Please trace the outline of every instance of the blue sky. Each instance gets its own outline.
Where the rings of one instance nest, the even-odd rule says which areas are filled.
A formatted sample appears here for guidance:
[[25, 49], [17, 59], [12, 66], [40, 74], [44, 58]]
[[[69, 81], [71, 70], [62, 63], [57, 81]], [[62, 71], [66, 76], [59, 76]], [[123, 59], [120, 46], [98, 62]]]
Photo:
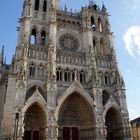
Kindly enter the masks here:
[[[130, 115], [130, 119], [133, 119], [139, 116], [140, 116], [140, 16], [139, 12], [140, 6], [140, 0], [104, 0], [104, 3], [107, 8], [110, 15], [110, 20], [112, 28], [112, 32], [114, 32], [115, 40], [115, 45], [117, 57], [119, 64], [120, 69], [125, 81], [126, 85], [126, 90], [128, 107]], [[5, 44], [5, 53], [7, 57], [7, 63], [11, 62], [12, 55], [14, 54], [16, 45], [17, 43], [17, 36], [16, 27], [18, 27], [19, 26], [17, 22], [20, 17], [22, 9], [22, 4], [23, 0], [14, 0], [5, 1], [7, 0], [2, 0], [0, 6], [0, 50], [3, 44], [4, 46]], [[79, 10], [81, 6], [88, 4], [88, 0], [61, 0], [61, 6], [59, 7], [64, 7], [65, 3], [66, 3], [69, 9], [71, 8], [74, 10]], [[95, 1], [97, 5], [101, 6], [102, 4], [102, 0], [93, 0]]]

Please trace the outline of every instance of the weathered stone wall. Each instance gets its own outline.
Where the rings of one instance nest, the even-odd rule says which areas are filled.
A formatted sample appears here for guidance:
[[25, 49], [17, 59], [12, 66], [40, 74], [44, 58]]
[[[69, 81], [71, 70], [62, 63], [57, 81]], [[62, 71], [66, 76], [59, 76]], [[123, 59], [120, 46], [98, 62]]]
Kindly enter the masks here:
[[[5, 84], [0, 84], [0, 131], [1, 131], [1, 124], [3, 116], [4, 107], [5, 97], [6, 92], [6, 88]], [[1, 133], [1, 132], [0, 132], [0, 133]]]
[[2, 123], [2, 133], [7, 136], [9, 136], [13, 135], [14, 125], [15, 114], [14, 114], [15, 112], [14, 107], [15, 107], [16, 91], [16, 84], [15, 77], [9, 75], [8, 82], [7, 90], [6, 94], [6, 98], [4, 106], [4, 111]]

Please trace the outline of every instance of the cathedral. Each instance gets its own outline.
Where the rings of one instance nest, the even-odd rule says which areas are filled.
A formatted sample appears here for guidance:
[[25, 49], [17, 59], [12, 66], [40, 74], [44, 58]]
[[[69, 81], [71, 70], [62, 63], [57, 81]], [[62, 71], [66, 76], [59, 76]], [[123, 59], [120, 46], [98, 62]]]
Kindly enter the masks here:
[[10, 65], [6, 65], [4, 58], [4, 47], [0, 54], [0, 139], [3, 140], [131, 140], [131, 134], [129, 122], [129, 117], [126, 100], [125, 85], [117, 64], [114, 42], [114, 38], [109, 21], [109, 14], [104, 4], [100, 7], [90, 0], [88, 5], [84, 7], [83, 6], [79, 12], [74, 12], [66, 7], [62, 10], [60, 7], [60, 0], [24, 0], [22, 14], [19, 22], [20, 26], [18, 29], [18, 39], [15, 54]]

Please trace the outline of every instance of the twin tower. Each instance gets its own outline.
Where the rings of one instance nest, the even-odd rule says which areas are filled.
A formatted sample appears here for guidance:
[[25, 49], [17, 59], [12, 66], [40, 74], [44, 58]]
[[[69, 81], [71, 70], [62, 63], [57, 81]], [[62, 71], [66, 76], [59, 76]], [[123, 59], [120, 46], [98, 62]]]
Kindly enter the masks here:
[[22, 15], [20, 19], [20, 23], [17, 47], [11, 65], [5, 65], [3, 58], [3, 49], [0, 58], [0, 96], [1, 100], [0, 105], [0, 125], [1, 127], [0, 136], [2, 140], [131, 140], [128, 111], [126, 102], [125, 85], [122, 77], [120, 74], [117, 63], [114, 45], [114, 38], [111, 29], [108, 17], [109, 15], [104, 4], [100, 9], [93, 1], [90, 1], [88, 6], [82, 7], [79, 12], [68, 11], [66, 6], [64, 10], [60, 10], [58, 0], [24, 0]]

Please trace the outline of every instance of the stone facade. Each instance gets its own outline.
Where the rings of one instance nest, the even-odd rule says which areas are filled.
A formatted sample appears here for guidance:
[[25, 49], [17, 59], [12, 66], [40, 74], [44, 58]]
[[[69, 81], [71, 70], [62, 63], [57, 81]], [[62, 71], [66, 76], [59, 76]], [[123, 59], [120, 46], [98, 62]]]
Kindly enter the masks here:
[[114, 46], [114, 38], [111, 30], [106, 7], [103, 5], [101, 9], [94, 3], [90, 1], [88, 6], [82, 7], [80, 12], [76, 13], [67, 11], [67, 7], [63, 10], [59, 10], [59, 0], [24, 0], [22, 15], [20, 19], [20, 24], [18, 41], [14, 58], [13, 56], [12, 64], [5, 70], [6, 66], [3, 61], [1, 62], [0, 73], [1, 77], [0, 88], [0, 97], [2, 98], [2, 102], [0, 102], [0, 109], [1, 139], [36, 140], [131, 140], [128, 112], [126, 102], [125, 87], [123, 79], [118, 69]]
[[130, 121], [132, 132], [132, 139], [135, 140], [140, 140], [140, 117], [139, 117], [135, 119], [131, 121]]

